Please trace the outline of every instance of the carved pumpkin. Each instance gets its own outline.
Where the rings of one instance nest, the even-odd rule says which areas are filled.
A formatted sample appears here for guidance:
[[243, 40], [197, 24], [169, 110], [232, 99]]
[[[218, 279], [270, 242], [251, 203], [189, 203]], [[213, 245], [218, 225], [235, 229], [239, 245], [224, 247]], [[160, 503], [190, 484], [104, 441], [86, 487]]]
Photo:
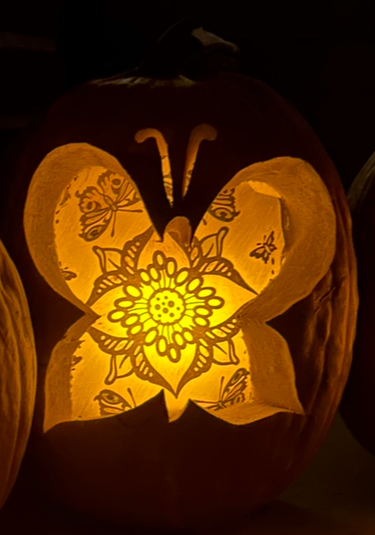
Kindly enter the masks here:
[[0, 384], [0, 508], [2, 507], [10, 492], [16, 479], [29, 435], [34, 407], [36, 383], [36, 361], [33, 334], [28, 306], [21, 281], [15, 267], [1, 241], [0, 244], [0, 363], [1, 367]]
[[357, 332], [354, 347], [353, 364], [341, 407], [341, 411], [345, 421], [359, 442], [375, 455], [375, 432], [374, 428], [375, 406], [375, 383], [374, 342], [373, 332], [374, 328], [374, 320], [373, 307], [375, 292], [373, 276], [374, 254], [372, 245], [374, 224], [374, 178], [375, 174], [374, 155], [372, 155], [354, 181], [349, 192], [349, 201], [353, 219], [353, 236], [358, 262], [358, 285], [360, 301], [360, 306], [358, 311]]
[[[190, 222], [186, 216], [174, 216], [160, 236], [156, 230], [133, 180], [114, 158], [97, 148], [84, 144], [69, 144], [53, 150], [38, 167], [31, 185], [25, 211], [25, 228], [29, 247], [37, 267], [52, 288], [81, 308], [87, 314], [69, 330], [68, 334], [54, 350], [46, 383], [45, 431], [61, 421], [96, 419], [134, 409], [163, 391], [170, 422], [177, 419], [192, 401], [213, 415], [233, 424], [247, 424], [282, 411], [304, 414], [295, 386], [294, 370], [288, 347], [284, 339], [266, 323], [309, 294], [327, 271], [333, 259], [335, 244], [335, 216], [329, 195], [323, 183], [310, 166], [297, 159], [279, 158], [247, 167], [236, 174], [216, 197], [192, 236]], [[161, 161], [155, 173], [164, 183], [166, 197], [173, 207], [175, 190], [166, 141], [158, 130], [145, 129], [135, 133], [135, 141], [142, 143], [149, 137], [156, 138]], [[193, 130], [189, 142], [182, 190], [187, 193], [201, 139], [216, 140], [217, 132], [212, 126], [200, 125]], [[147, 151], [138, 158], [148, 158]]]
[[265, 84], [229, 72], [194, 81], [182, 76], [163, 79], [134, 75], [93, 82], [72, 90], [53, 106], [19, 164], [15, 196], [19, 202], [34, 171], [25, 207], [25, 231], [30, 252], [40, 276], [20, 244], [17, 252], [33, 311], [40, 363], [49, 363], [38, 408], [39, 441], [35, 444], [50, 484], [58, 496], [72, 507], [123, 523], [180, 527], [220, 521], [243, 514], [275, 497], [306, 465], [327, 432], [340, 399], [349, 368], [356, 310], [355, 267], [346, 202], [335, 168], [302, 118]]

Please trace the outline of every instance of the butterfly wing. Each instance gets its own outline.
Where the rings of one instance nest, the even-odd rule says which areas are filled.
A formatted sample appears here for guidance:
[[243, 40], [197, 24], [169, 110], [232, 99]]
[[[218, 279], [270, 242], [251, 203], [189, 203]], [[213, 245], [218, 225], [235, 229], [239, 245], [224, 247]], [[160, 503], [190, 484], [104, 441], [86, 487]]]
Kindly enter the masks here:
[[272, 231], [268, 237], [266, 241], [266, 247], [268, 248], [271, 253], [277, 249], [276, 245], [274, 243], [275, 238], [274, 235], [274, 231]]
[[101, 416], [112, 416], [133, 408], [132, 404], [125, 399], [121, 395], [114, 391], [109, 389], [102, 389], [98, 395], [94, 397], [94, 401], [98, 401], [99, 405], [99, 409]]
[[[195, 233], [195, 237], [202, 242], [209, 236], [220, 232], [224, 227], [228, 230], [223, 243], [221, 256], [232, 263], [241, 277], [256, 293], [249, 296], [250, 305], [246, 308], [252, 311], [259, 319], [266, 320], [280, 314], [294, 303], [309, 294], [317, 283], [327, 271], [332, 261], [335, 248], [335, 216], [330, 197], [323, 182], [311, 166], [301, 160], [286, 157], [255, 164], [240, 171], [220, 192], [204, 216]], [[212, 206], [219, 202], [225, 191], [231, 191], [233, 211], [231, 221], [224, 221], [212, 216]], [[228, 295], [228, 300], [237, 299], [234, 291]], [[267, 261], [272, 253], [272, 262]]]
[[[65, 145], [56, 149], [47, 155], [38, 168], [33, 177], [25, 209], [25, 229], [30, 251], [39, 270], [50, 285], [58, 292], [81, 308], [85, 309], [84, 305], [92, 294], [94, 283], [102, 274], [102, 264], [95, 251], [95, 247], [102, 249], [123, 249], [125, 243], [153, 226], [139, 193], [132, 179], [115, 158], [101, 150], [83, 143]], [[69, 266], [69, 270], [76, 274], [75, 278], [67, 280], [62, 277], [59, 267], [59, 262], [64, 266]], [[44, 203], [48, 196], [50, 203]], [[46, 250], [50, 256], [46, 258]]]
[[253, 258], [262, 259], [266, 264], [268, 260], [268, 254], [266, 248], [264, 244], [261, 245], [257, 247], [249, 253], [250, 257], [255, 257]]
[[90, 186], [81, 193], [77, 190], [76, 195], [79, 199], [79, 208], [82, 213], [80, 220], [81, 232], [79, 235], [84, 241], [93, 241], [98, 239], [107, 229], [113, 217], [114, 213], [110, 206], [106, 201], [105, 196], [101, 193], [97, 187]]
[[245, 392], [248, 385], [247, 378], [250, 375], [246, 368], [241, 367], [235, 371], [233, 375], [229, 378], [223, 390], [224, 376], [222, 376], [220, 380], [219, 395], [217, 401], [200, 400], [194, 399], [193, 401], [199, 404], [207, 410], [212, 410], [216, 411], [227, 408], [235, 403], [245, 402]]
[[132, 184], [125, 176], [107, 171], [102, 174], [98, 179], [98, 184], [102, 191], [105, 198], [110, 206], [112, 206], [114, 210], [125, 210], [137, 204], [141, 200], [135, 188]]
[[[237, 319], [242, 334], [231, 338], [235, 353], [240, 359], [235, 373], [227, 377], [218, 404], [226, 410], [216, 409], [219, 417], [232, 422], [243, 423], [271, 415], [282, 410], [291, 410], [297, 413], [303, 412], [295, 385], [294, 367], [286, 340], [264, 322], [282, 313], [310, 293], [329, 268], [335, 251], [335, 215], [329, 194], [323, 182], [309, 164], [293, 158], [278, 158], [266, 162], [255, 164], [242, 170], [225, 186], [224, 190], [232, 190], [234, 211], [232, 221], [223, 221], [212, 215], [213, 209], [209, 208], [195, 231], [195, 239], [201, 244], [207, 245], [214, 235], [225, 235], [221, 243], [220, 254], [224, 264], [233, 266], [230, 277], [231, 287], [222, 284], [214, 272], [208, 270], [217, 250], [212, 244], [207, 255], [202, 254], [199, 261], [206, 283], [216, 287], [225, 304], [220, 310], [223, 314], [229, 311], [227, 317]], [[255, 293], [248, 292], [245, 300], [240, 292], [245, 287], [234, 278], [235, 272]], [[224, 334], [213, 325], [209, 332], [220, 336]], [[249, 391], [248, 403], [240, 403], [245, 397]], [[226, 325], [224, 316], [218, 325]], [[215, 347], [214, 359], [220, 359]], [[246, 345], [246, 352], [240, 345], [243, 341]], [[270, 369], [275, 370], [270, 376]]]
[[222, 402], [225, 404], [232, 404], [240, 401], [244, 401], [245, 398], [244, 393], [246, 389], [247, 385], [247, 379], [250, 374], [248, 370], [244, 368], [239, 368], [233, 375], [229, 380], [224, 389], [222, 395]]

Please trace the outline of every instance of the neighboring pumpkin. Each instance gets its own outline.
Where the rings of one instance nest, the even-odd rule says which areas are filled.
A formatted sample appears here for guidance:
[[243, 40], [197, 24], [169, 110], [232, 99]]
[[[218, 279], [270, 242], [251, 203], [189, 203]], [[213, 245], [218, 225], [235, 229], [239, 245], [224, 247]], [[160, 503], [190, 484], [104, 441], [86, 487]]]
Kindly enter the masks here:
[[[71, 506], [121, 523], [179, 527], [218, 522], [242, 515], [276, 496], [306, 466], [330, 427], [348, 374], [356, 313], [355, 262], [351, 243], [350, 220], [342, 188], [334, 166], [305, 122], [287, 103], [264, 84], [233, 73], [216, 73], [194, 80], [181, 76], [159, 79], [135, 73], [85, 84], [62, 97], [51, 109], [19, 163], [11, 205], [9, 243], [13, 242], [32, 308], [41, 369], [49, 362], [38, 405], [36, 449], [55, 493]], [[30, 250], [41, 277], [28, 255], [16, 209], [23, 205], [33, 172], [25, 213], [25, 229]]]
[[349, 202], [353, 219], [353, 237], [358, 263], [358, 286], [360, 301], [357, 322], [357, 332], [354, 346], [353, 363], [341, 406], [341, 411], [345, 421], [359, 442], [375, 455], [375, 366], [374, 313], [375, 291], [374, 274], [375, 256], [373, 244], [375, 225], [375, 159], [373, 154], [357, 176], [353, 183], [349, 192]]
[[28, 306], [21, 281], [14, 265], [1, 241], [0, 244], [0, 393], [0, 508], [2, 507], [10, 492], [16, 479], [29, 435], [34, 407], [36, 383], [36, 361], [33, 334]]

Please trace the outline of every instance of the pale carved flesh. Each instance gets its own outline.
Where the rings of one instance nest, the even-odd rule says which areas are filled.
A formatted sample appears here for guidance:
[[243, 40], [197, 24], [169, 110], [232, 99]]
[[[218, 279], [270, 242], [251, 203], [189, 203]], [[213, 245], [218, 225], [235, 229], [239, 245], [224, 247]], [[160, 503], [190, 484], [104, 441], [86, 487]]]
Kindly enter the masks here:
[[[136, 186], [128, 174], [112, 156], [88, 144], [70, 144], [55, 149], [43, 161], [34, 175], [25, 209], [25, 227], [30, 251], [39, 270], [53, 288], [86, 312], [86, 317], [71, 328], [67, 336], [55, 348], [47, 376], [45, 429], [65, 420], [86, 420], [115, 415], [140, 406], [163, 390], [170, 421], [179, 418], [190, 400], [214, 416], [235, 424], [246, 424], [282, 411], [304, 414], [296, 389], [293, 363], [286, 340], [266, 323], [309, 294], [331, 265], [335, 248], [335, 216], [328, 192], [320, 178], [309, 164], [297, 159], [285, 157], [251, 165], [237, 173], [213, 201], [193, 235], [187, 218], [177, 217], [168, 224], [163, 236], [157, 234]], [[182, 194], [186, 194], [190, 181], [194, 179], [194, 166], [200, 143], [204, 140], [214, 143], [218, 132], [207, 124], [193, 129], [188, 147]], [[137, 143], [153, 136], [159, 149], [165, 194], [173, 206], [173, 180], [168, 157], [168, 147], [161, 133], [152, 128], [135, 133]], [[62, 407], [51, 390], [56, 386], [62, 367], [69, 368], [69, 409]]]

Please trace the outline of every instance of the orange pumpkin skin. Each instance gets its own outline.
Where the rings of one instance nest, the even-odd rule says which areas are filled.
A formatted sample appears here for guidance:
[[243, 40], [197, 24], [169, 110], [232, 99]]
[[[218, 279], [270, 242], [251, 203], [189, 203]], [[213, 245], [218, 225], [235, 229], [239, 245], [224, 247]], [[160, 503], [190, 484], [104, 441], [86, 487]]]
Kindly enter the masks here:
[[33, 334], [28, 306], [22, 284], [16, 269], [3, 244], [0, 241], [0, 364], [1, 368], [0, 387], [0, 508], [2, 507], [10, 492], [16, 479], [29, 435], [34, 407], [36, 384], [36, 360]]
[[353, 238], [358, 264], [358, 286], [360, 301], [357, 322], [357, 332], [353, 350], [353, 363], [340, 409], [345, 422], [359, 442], [370, 452], [375, 455], [375, 430], [374, 426], [375, 410], [375, 369], [374, 310], [375, 288], [373, 272], [375, 259], [373, 243], [373, 235], [375, 224], [375, 216], [374, 156], [372, 156], [355, 179], [349, 192], [349, 202], [352, 213], [353, 223]]
[[[217, 193], [241, 169], [255, 162], [286, 155], [304, 159], [316, 169], [329, 190], [337, 217], [337, 250], [330, 270], [309, 296], [272, 321], [271, 325], [287, 340], [295, 367], [299, 397], [306, 412], [305, 416], [281, 413], [249, 425], [234, 426], [214, 418], [192, 404], [177, 421], [169, 424], [162, 396], [158, 396], [144, 405], [120, 416], [85, 422], [61, 423], [42, 435], [43, 391], [39, 392], [34, 447], [49, 479], [49, 483], [61, 500], [81, 511], [126, 524], [180, 528], [224, 521], [245, 514], [275, 497], [295, 478], [313, 456], [328, 430], [339, 403], [349, 370], [357, 305], [355, 260], [351, 240], [350, 218], [343, 189], [333, 164], [304, 120], [280, 97], [262, 83], [234, 74], [218, 74], [198, 82], [180, 78], [172, 80], [133, 79], [125, 81], [120, 78], [87, 84], [72, 91], [54, 105], [22, 157], [17, 168], [12, 207], [12, 230], [9, 236], [26, 286], [35, 323], [36, 340], [40, 365], [45, 367], [54, 346], [79, 316], [79, 311], [51, 290], [35, 269], [27, 251], [20, 221], [28, 184], [36, 168], [49, 151], [66, 143], [87, 142], [114, 155], [136, 182], [155, 226], [160, 230], [176, 215], [186, 215], [195, 227]], [[162, 131], [170, 148], [171, 165], [182, 174], [188, 137], [194, 126], [203, 123], [214, 126], [219, 133], [216, 144], [207, 144], [185, 200], [170, 210], [161, 183], [153, 182], [154, 169], [161, 165], [156, 155], [141, 159], [133, 139], [135, 132], [146, 127]]]

